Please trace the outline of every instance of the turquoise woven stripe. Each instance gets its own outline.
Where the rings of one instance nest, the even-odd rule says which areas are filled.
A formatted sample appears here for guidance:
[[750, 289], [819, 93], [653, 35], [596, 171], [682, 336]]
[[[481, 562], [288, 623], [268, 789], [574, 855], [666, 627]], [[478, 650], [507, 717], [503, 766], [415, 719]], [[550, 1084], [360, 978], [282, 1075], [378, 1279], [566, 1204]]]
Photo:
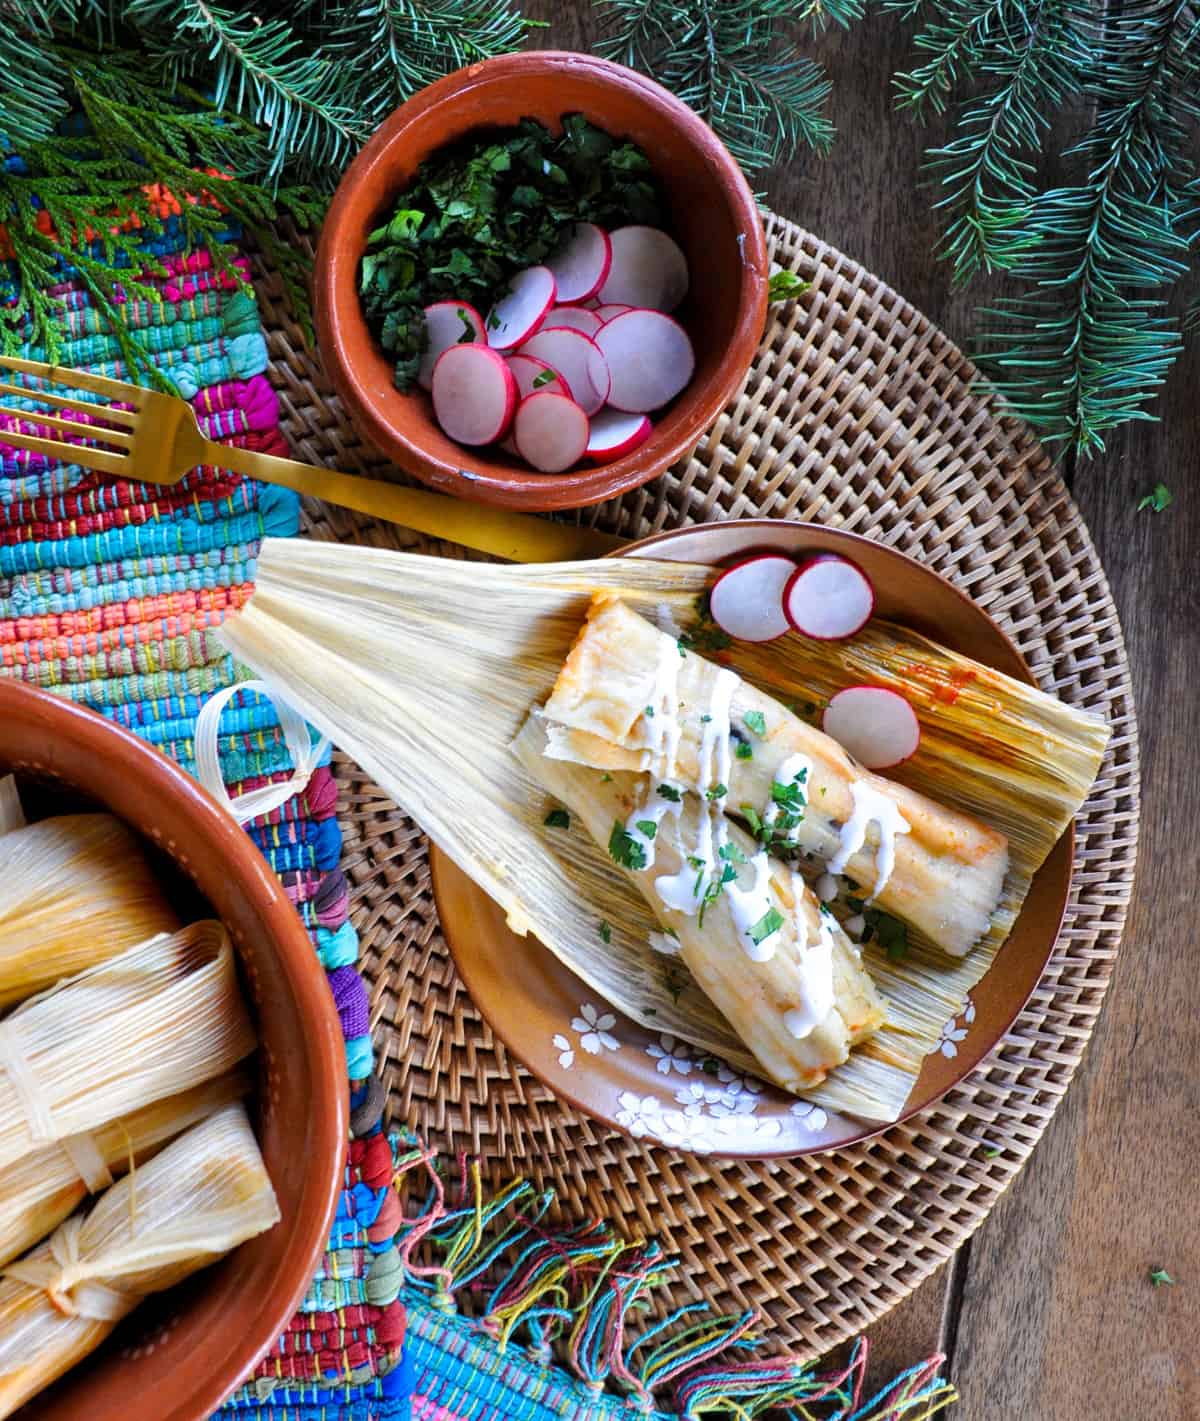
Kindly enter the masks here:
[[70, 570], [42, 569], [9, 580], [0, 578], [0, 602], [6, 602], [13, 616], [26, 617], [49, 615], [185, 591], [235, 587], [254, 580], [258, 541], [217, 548], [201, 553], [180, 554], [161, 558], [132, 559], [99, 567]]

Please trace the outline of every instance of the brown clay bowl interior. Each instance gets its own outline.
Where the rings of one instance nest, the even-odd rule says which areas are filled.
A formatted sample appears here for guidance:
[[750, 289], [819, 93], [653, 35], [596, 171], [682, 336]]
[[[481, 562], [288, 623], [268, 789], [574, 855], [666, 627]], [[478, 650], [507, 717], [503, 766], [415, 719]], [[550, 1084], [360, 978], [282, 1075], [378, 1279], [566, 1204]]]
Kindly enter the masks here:
[[[694, 112], [655, 83], [623, 67], [585, 55], [547, 51], [506, 56], [463, 69], [423, 90], [390, 116], [353, 162], [339, 185], [323, 226], [314, 271], [316, 322], [323, 363], [355, 423], [367, 438], [402, 468], [438, 490], [483, 502], [532, 510], [566, 509], [592, 504], [639, 486], [688, 453], [740, 387], [761, 337], [766, 313], [768, 263], [762, 226], [751, 191], [729, 152]], [[690, 261], [691, 293], [676, 314], [693, 340], [698, 364], [692, 382], [670, 407], [654, 416], [654, 434], [639, 449], [607, 465], [554, 475], [536, 473], [496, 449], [466, 449], [441, 434], [424, 391], [401, 394], [394, 388], [392, 367], [367, 328], [358, 297], [358, 273], [368, 234], [386, 215], [425, 157], [479, 130], [510, 128], [528, 116], [559, 132], [563, 115], [580, 114], [615, 136], [632, 140], [648, 154], [667, 194], [670, 229]]]
[[141, 835], [183, 917], [214, 915], [225, 921], [237, 948], [243, 984], [259, 1030], [258, 1093], [248, 1104], [281, 1208], [282, 1222], [176, 1290], [148, 1299], [95, 1356], [16, 1414], [29, 1421], [204, 1421], [238, 1385], [285, 1328], [311, 1280], [332, 1224], [344, 1168], [348, 1096], [341, 1030], [325, 976], [303, 926], [279, 881], [244, 831], [183, 770], [121, 728], [70, 702], [9, 681], [0, 681], [0, 774], [15, 773], [30, 816], [105, 807]]
[[[614, 1031], [624, 1049], [590, 1056], [579, 1050], [565, 1068], [556, 1041], [585, 1001], [604, 1011], [612, 1009], [532, 936], [518, 937], [508, 929], [502, 910], [445, 855], [431, 846], [432, 880], [440, 921], [458, 969], [477, 1007], [509, 1050], [555, 1093], [616, 1130], [626, 1131], [618, 1109], [621, 1097], [659, 1098], [664, 1109], [676, 1106], [671, 1091], [681, 1083], [646, 1051], [658, 1038], [619, 1014]], [[944, 578], [900, 552], [854, 534], [813, 525], [763, 519], [731, 521], [666, 532], [630, 545], [623, 555], [718, 565], [760, 550], [795, 556], [820, 551], [836, 552], [856, 562], [872, 580], [877, 593], [877, 615], [909, 626], [956, 650], [1032, 685], [1035, 680], [1017, 648], [987, 614]], [[935, 1051], [927, 1058], [900, 1119], [926, 1109], [971, 1072], [1002, 1038], [1038, 983], [1056, 939], [1070, 893], [1074, 828], [1065, 833], [1037, 874], [1018, 920], [987, 974], [973, 990], [974, 1018], [952, 1057]], [[750, 1122], [767, 1119], [775, 1131], [749, 1131], [676, 1147], [732, 1158], [792, 1156], [848, 1146], [887, 1128], [832, 1114], [821, 1128], [796, 1113], [794, 1099], [769, 1087]]]

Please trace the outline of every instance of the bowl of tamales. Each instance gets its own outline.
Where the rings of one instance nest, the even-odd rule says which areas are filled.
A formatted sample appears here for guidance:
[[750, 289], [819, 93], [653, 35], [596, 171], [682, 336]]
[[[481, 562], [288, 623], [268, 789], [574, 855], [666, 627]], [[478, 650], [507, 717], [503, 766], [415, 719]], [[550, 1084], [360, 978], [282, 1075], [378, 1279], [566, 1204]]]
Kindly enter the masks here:
[[247, 834], [192, 778], [166, 757], [98, 714], [18, 683], [0, 681], [0, 1417], [58, 1421], [204, 1421], [247, 1377], [287, 1325], [308, 1286], [328, 1237], [343, 1174], [348, 1105], [342, 1035], [323, 971], [295, 907]]

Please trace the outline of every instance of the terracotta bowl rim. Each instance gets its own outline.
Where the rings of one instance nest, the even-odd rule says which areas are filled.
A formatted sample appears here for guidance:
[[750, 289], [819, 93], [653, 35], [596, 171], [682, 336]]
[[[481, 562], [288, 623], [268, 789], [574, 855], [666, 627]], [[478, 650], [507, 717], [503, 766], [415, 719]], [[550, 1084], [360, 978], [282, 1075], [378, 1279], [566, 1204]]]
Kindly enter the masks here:
[[[533, 511], [565, 510], [589, 506], [640, 487], [689, 454], [741, 386], [759, 344], [766, 317], [768, 256], [761, 215], [749, 184], [727, 148], [698, 114], [660, 85], [633, 70], [599, 57], [560, 50], [538, 50], [497, 57], [461, 69], [421, 90], [385, 119], [342, 176], [322, 226], [312, 278], [316, 330], [324, 367], [352, 420], [370, 442], [406, 471], [437, 490], [493, 505]], [[390, 417], [390, 388], [381, 398], [360, 372], [350, 354], [344, 330], [351, 328], [373, 344], [357, 298], [358, 250], [351, 250], [352, 211], [386, 153], [436, 106], [460, 105], [478, 90], [498, 84], [517, 85], [532, 72], [586, 76], [638, 99], [684, 136], [695, 153], [697, 168], [706, 170], [744, 238], [739, 268], [737, 317], [724, 353], [704, 387], [683, 393], [673, 408], [685, 405], [690, 415], [669, 439], [656, 433], [639, 449], [608, 464], [559, 475], [548, 475], [496, 463], [487, 474], [456, 467], [428, 451]], [[465, 129], [448, 132], [444, 141], [451, 141]]]
[[[237, 1316], [238, 1337], [221, 1363], [204, 1376], [191, 1377], [183, 1366], [187, 1390], [170, 1408], [170, 1421], [201, 1421], [224, 1403], [285, 1331], [307, 1291], [328, 1241], [342, 1189], [349, 1110], [342, 1031], [326, 976], [300, 918], [283, 892], [264, 897], [264, 878], [278, 880], [246, 832], [203, 787], [174, 762], [126, 730], [76, 702], [15, 681], [0, 679], [0, 753], [4, 743], [4, 726], [22, 721], [48, 736], [73, 741], [98, 757], [119, 761], [153, 798], [182, 801], [193, 824], [266, 923], [274, 946], [291, 970], [276, 986], [293, 994], [299, 1014], [310, 1026], [302, 1045], [313, 1077], [313, 1095], [303, 1103], [306, 1117], [320, 1144], [311, 1156], [317, 1163], [306, 1185], [320, 1204], [296, 1222], [281, 1257], [275, 1293], [248, 1304], [244, 1315]], [[17, 761], [13, 768], [37, 770], [36, 763]]]

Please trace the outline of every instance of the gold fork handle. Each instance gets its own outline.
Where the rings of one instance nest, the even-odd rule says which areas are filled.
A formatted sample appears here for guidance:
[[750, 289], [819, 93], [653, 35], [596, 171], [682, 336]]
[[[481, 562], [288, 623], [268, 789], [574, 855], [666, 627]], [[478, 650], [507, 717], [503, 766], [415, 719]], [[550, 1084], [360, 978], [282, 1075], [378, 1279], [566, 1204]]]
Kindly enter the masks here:
[[257, 451], [207, 441], [204, 462], [222, 467], [434, 536], [517, 562], [567, 561], [600, 557], [624, 545], [626, 540], [596, 530], [486, 506], [360, 476], [354, 476]]

